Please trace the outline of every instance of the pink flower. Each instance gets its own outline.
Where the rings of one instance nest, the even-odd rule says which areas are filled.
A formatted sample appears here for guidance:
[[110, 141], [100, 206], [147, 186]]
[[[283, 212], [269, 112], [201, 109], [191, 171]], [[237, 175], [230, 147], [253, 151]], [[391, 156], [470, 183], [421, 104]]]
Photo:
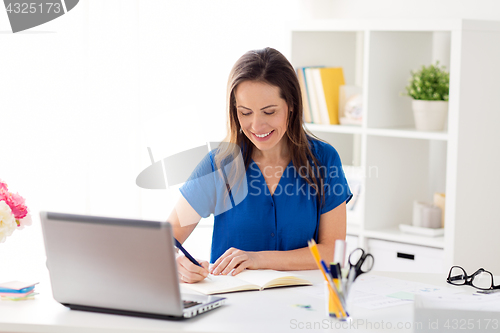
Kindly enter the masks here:
[[6, 238], [12, 234], [15, 229], [21, 229], [32, 224], [31, 216], [28, 213], [28, 209], [25, 203], [25, 199], [17, 193], [14, 194], [8, 191], [7, 184], [1, 181], [0, 182], [0, 243], [5, 242]]
[[[4, 187], [0, 185], [0, 201], [3, 200], [3, 201], [7, 201], [8, 196], [9, 192]], [[0, 184], [2, 184], [1, 182]]]
[[19, 220], [16, 220], [17, 225], [17, 229], [20, 230], [24, 229], [25, 226], [30, 226], [32, 225], [32, 221], [30, 213], [29, 215], [28, 213], [25, 217]]
[[1, 243], [5, 242], [6, 238], [12, 234], [15, 230], [17, 225], [15, 220], [13, 216], [10, 208], [6, 203], [5, 201], [0, 201], [0, 243]]
[[[16, 194], [8, 193], [7, 198], [3, 199], [8, 204], [12, 211], [16, 220], [24, 218], [27, 214], [27, 208], [25, 204], [25, 199], [17, 193]], [[1, 197], [0, 200], [2, 200]]]
[[0, 191], [5, 190], [3, 191], [8, 192], [7, 184], [0, 180]]

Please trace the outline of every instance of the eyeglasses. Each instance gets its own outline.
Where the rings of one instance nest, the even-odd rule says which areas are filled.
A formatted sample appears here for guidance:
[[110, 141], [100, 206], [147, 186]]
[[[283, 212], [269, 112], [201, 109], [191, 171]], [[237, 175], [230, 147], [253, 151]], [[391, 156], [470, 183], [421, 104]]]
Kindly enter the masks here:
[[463, 268], [459, 266], [452, 266], [448, 275], [447, 282], [453, 285], [469, 285], [475, 288], [482, 290], [500, 289], [500, 285], [494, 287], [493, 277], [492, 273], [481, 268], [469, 276], [467, 274]]

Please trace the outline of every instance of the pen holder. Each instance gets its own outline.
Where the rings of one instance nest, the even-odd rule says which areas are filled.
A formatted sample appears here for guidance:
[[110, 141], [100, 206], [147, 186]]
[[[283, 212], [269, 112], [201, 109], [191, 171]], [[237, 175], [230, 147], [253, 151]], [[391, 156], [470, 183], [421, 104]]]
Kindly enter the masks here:
[[325, 280], [324, 283], [325, 305], [326, 315], [329, 317], [337, 318], [340, 320], [346, 320], [349, 316], [347, 312], [347, 309], [345, 309], [346, 313], [346, 317], [344, 318], [338, 318], [336, 314], [337, 312], [337, 308], [335, 300], [335, 295], [331, 292], [327, 282]]

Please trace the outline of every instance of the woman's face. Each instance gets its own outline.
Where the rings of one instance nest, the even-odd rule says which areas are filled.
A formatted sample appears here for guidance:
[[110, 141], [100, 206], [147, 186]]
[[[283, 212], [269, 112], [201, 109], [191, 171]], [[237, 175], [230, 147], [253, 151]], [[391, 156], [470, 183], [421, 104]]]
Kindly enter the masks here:
[[236, 106], [238, 118], [242, 131], [259, 150], [270, 152], [275, 151], [279, 152], [282, 147], [284, 140], [282, 140], [287, 128], [287, 119], [289, 110], [286, 102], [280, 96], [280, 88], [265, 83], [254, 81], [244, 81], [238, 85], [235, 91]]

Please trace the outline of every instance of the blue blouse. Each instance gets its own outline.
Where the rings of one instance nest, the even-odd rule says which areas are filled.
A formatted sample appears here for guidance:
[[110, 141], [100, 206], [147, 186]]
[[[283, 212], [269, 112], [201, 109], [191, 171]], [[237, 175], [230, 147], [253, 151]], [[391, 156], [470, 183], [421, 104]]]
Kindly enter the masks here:
[[[234, 208], [227, 200], [227, 189], [224, 181], [219, 181], [214, 173], [207, 175], [207, 169], [216, 170], [212, 151], [203, 159], [180, 190], [184, 197], [200, 216], [207, 217], [214, 213], [214, 224], [210, 262], [214, 263], [225, 251], [232, 247], [247, 251], [290, 250], [307, 247], [307, 241], [314, 238], [317, 242], [320, 216], [332, 210], [344, 202], [348, 202], [352, 196], [342, 168], [340, 157], [335, 149], [327, 143], [310, 138], [309, 142], [312, 152], [320, 164], [325, 179], [324, 191], [325, 199], [324, 204], [319, 203], [315, 195], [316, 190], [300, 177], [291, 161], [285, 169], [273, 194], [271, 195], [262, 173], [257, 164], [252, 160], [246, 172], [246, 196], [234, 202]], [[207, 188], [207, 176], [211, 180]]]

